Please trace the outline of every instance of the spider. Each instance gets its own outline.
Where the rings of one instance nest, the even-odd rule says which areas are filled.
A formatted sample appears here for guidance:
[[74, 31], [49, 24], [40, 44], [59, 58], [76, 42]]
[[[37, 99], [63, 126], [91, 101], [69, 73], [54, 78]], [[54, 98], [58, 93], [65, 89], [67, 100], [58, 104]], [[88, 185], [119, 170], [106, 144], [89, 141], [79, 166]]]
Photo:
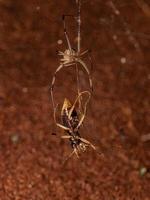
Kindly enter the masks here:
[[[86, 54], [91, 52], [88, 50], [86, 50], [82, 52], [80, 52], [81, 40], [81, 19], [80, 15], [81, 9], [81, 0], [76, 0], [76, 4], [78, 5], [78, 16], [76, 17], [78, 26], [77, 46], [77, 50], [74, 50], [71, 45], [67, 31], [66, 26], [65, 18], [69, 16], [74, 17], [73, 15], [63, 15], [62, 19], [63, 19], [64, 32], [67, 44], [67, 48], [64, 52], [60, 51], [58, 51], [58, 55], [63, 57], [60, 60], [60, 65], [59, 65], [54, 73], [52, 80], [50, 89], [51, 93], [53, 108], [55, 107], [54, 102], [53, 91], [55, 83], [57, 73], [63, 68], [65, 67], [74, 66], [76, 67], [77, 79], [78, 90], [78, 94], [80, 93], [79, 84], [79, 72], [78, 65], [80, 65], [87, 74], [88, 75], [89, 83], [92, 92], [93, 89], [91, 76], [90, 73], [90, 72], [86, 64], [82, 59], [82, 57]], [[89, 53], [89, 57], [92, 67], [92, 60], [90, 55]], [[81, 101], [79, 98], [79, 102]]]
[[[66, 159], [65, 161], [67, 161], [74, 153], [79, 158], [80, 153], [86, 151], [87, 147], [90, 147], [97, 151], [96, 147], [90, 142], [87, 140], [81, 137], [79, 131], [80, 128], [86, 115], [87, 105], [90, 99], [91, 95], [92, 94], [88, 91], [82, 91], [84, 92], [80, 92], [72, 105], [69, 100], [66, 97], [65, 99], [62, 107], [61, 114], [61, 120], [62, 124], [58, 123], [56, 119], [56, 111], [58, 104], [56, 107], [54, 113], [54, 118], [56, 125], [64, 130], [67, 135], [61, 136], [61, 138], [65, 139], [69, 139], [71, 146], [73, 149], [73, 150]], [[87, 95], [87, 98], [84, 104], [84, 108], [83, 113], [80, 114], [80, 117], [79, 115], [75, 108], [77, 103], [79, 102], [80, 97], [83, 97], [83, 95]]]

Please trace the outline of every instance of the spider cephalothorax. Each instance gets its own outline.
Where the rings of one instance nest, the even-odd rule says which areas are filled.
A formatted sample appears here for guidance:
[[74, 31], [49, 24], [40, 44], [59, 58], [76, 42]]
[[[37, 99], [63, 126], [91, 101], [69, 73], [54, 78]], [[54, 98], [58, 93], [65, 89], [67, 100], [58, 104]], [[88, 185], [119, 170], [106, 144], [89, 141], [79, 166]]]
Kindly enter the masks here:
[[59, 51], [58, 54], [59, 55], [64, 57], [59, 60], [63, 63], [61, 64], [66, 64], [75, 62], [75, 61], [77, 57], [75, 50], [72, 49], [71, 51], [68, 49], [63, 52]]

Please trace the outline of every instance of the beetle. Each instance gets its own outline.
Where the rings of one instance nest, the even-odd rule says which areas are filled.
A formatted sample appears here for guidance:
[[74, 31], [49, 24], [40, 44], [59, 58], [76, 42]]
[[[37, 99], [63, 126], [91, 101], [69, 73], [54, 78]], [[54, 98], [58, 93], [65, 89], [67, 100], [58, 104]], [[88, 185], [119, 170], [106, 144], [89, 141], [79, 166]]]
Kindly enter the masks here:
[[[61, 111], [61, 122], [63, 123], [58, 123], [56, 119], [56, 111], [58, 104], [56, 107], [54, 111], [54, 119], [57, 126], [64, 130], [66, 134], [63, 136], [60, 137], [64, 139], [69, 139], [71, 147], [73, 148], [73, 150], [69, 155], [66, 160], [68, 160], [74, 153], [79, 159], [79, 156], [81, 152], [85, 152], [88, 147], [90, 147], [96, 150], [96, 148], [92, 143], [85, 139], [80, 136], [79, 130], [83, 122], [86, 115], [87, 107], [87, 105], [90, 99], [91, 95], [92, 94], [88, 91], [84, 91], [79, 93], [73, 104], [66, 98], [65, 97], [64, 102]], [[84, 104], [83, 113], [81, 111], [79, 112], [75, 109], [76, 105], [79, 101], [79, 99], [83, 97], [83, 95], [87, 95], [87, 98]]]

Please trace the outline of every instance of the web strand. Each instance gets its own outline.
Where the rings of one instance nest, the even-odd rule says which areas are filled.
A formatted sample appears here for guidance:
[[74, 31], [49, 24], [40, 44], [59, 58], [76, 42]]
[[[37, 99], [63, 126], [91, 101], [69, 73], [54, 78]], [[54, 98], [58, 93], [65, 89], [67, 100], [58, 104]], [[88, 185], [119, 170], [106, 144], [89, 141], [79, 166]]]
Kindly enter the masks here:
[[78, 9], [77, 20], [78, 27], [77, 40], [77, 51], [79, 55], [81, 48], [81, 1], [79, 0], [75, 2], [77, 2]]

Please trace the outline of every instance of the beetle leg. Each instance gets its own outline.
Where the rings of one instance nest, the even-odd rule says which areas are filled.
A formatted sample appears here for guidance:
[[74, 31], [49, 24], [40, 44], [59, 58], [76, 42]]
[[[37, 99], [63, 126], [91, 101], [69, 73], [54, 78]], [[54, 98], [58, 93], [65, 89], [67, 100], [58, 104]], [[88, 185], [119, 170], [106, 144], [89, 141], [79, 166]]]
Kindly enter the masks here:
[[60, 137], [63, 139], [69, 139], [73, 136], [69, 136], [65, 135]]
[[81, 137], [78, 138], [84, 143], [93, 148], [94, 151], [95, 149], [96, 153], [99, 153], [97, 154], [102, 155], [102, 153], [101, 153], [97, 150], [96, 146], [92, 144], [92, 143], [87, 140], [83, 138], [79, 138]]
[[82, 142], [90, 146], [95, 150], [96, 150], [96, 148], [92, 143], [87, 140], [83, 138], [79, 138]]
[[56, 117], [56, 110], [58, 106], [58, 103], [57, 105], [54, 109], [54, 120], [57, 126], [67, 131], [68, 131], [70, 130], [71, 129], [57, 122]]
[[79, 157], [79, 156], [77, 148], [75, 148], [74, 151], [77, 157], [78, 159]]
[[63, 165], [72, 157], [75, 152], [75, 148], [66, 158], [63, 163]]

